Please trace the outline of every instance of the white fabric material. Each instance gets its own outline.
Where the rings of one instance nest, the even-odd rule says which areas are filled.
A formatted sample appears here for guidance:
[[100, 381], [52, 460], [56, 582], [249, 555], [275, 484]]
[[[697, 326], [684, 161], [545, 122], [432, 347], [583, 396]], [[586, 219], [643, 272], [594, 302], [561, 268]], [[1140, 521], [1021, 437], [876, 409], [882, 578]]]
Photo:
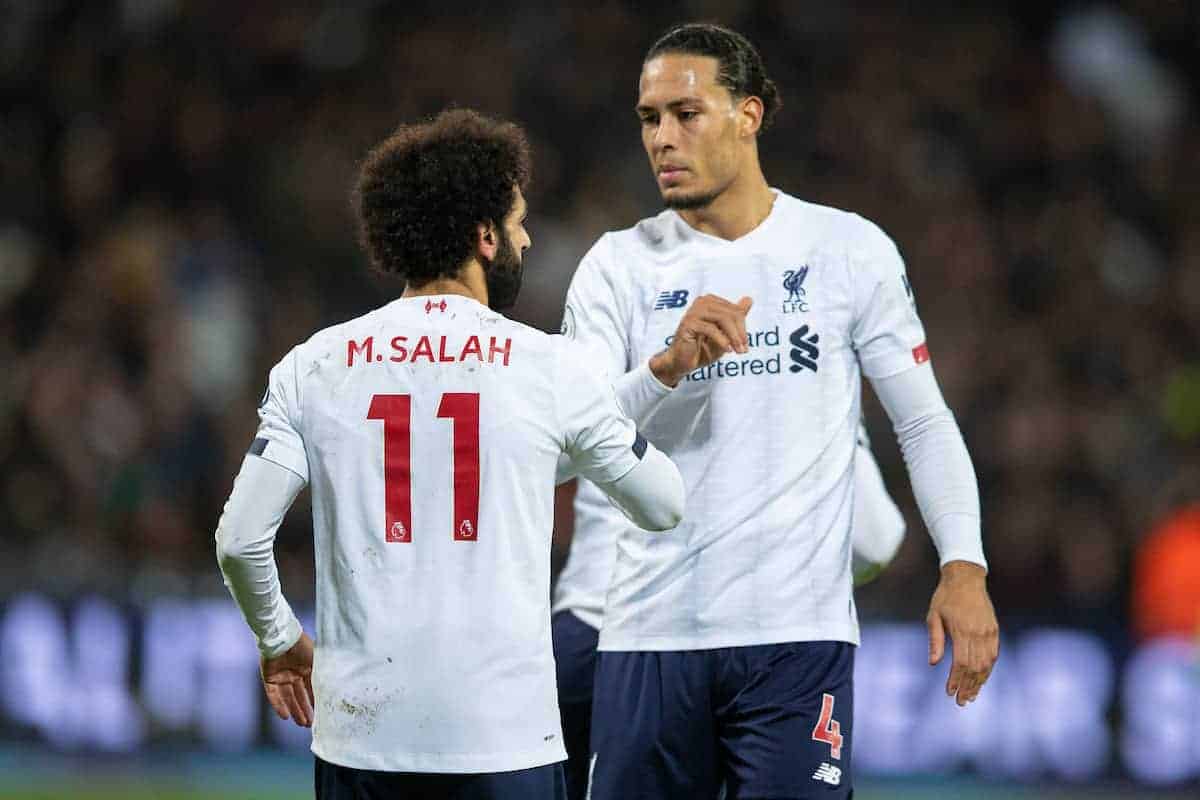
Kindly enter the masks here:
[[[577, 473], [602, 483], [618, 482], [636, 466], [634, 423], [622, 414], [608, 382], [569, 341], [514, 323], [465, 297], [404, 298], [349, 322], [326, 329], [291, 351], [272, 371], [255, 447], [263, 458], [307, 478], [311, 484], [318, 598], [313, 682], [316, 699], [312, 751], [329, 762], [362, 769], [425, 772], [488, 772], [524, 769], [564, 760], [550, 632], [549, 590], [553, 484], [557, 458], [565, 452]], [[409, 460], [410, 525], [387, 524], [385, 493], [385, 437], [391, 444], [390, 496], [404, 496], [400, 454]], [[478, 453], [478, 515], [474, 526], [456, 512], [456, 478], [470, 478], [473, 451]], [[373, 413], [376, 399], [408, 396], [409, 415]], [[474, 428], [460, 410], [473, 394], [478, 398], [478, 451], [471, 444]], [[273, 595], [270, 587], [252, 594], [244, 608], [249, 620], [270, 613], [253, 598]], [[238, 513], [224, 522], [231, 543], [260, 535], [234, 530]], [[274, 505], [266, 517], [282, 516], [283, 494], [261, 499]], [[459, 413], [443, 405], [450, 394], [460, 395]], [[388, 533], [411, 537], [411, 541], [388, 541]], [[470, 497], [471, 480], [462, 480], [463, 497]]]
[[926, 525], [938, 551], [941, 565], [958, 559], [987, 567], [981, 542], [979, 497], [975, 472], [957, 423], [945, 403], [929, 362], [917, 368], [897, 375], [872, 381], [872, 386], [893, 423], [908, 470], [914, 494]]
[[855, 586], [863, 585], [878, 575], [894, 558], [904, 538], [906, 525], [903, 515], [887, 491], [881, 471], [870, 450], [870, 443], [864, 427], [860, 424], [858, 442], [854, 465], [854, 520], [852, 530], [852, 569]]
[[273, 658], [289, 650], [301, 637], [301, 625], [282, 594], [273, 552], [274, 537], [287, 511], [306, 482], [295, 472], [254, 455], [246, 455], [219, 521], [215, 537], [217, 556], [225, 583], [253, 632], [263, 658]]
[[[615, 560], [615, 529], [607, 530], [600, 525], [587, 523], [588, 516], [605, 515], [604, 503], [594, 503], [596, 492], [587, 491], [584, 502], [593, 504], [582, 508], [577, 496], [575, 508], [576, 518], [568, 559], [555, 584], [553, 612], [568, 611], [593, 628], [599, 629], [602, 625], [605, 596]], [[854, 466], [854, 520], [852, 530], [852, 570], [856, 587], [872, 579], [893, 560], [904, 538], [906, 525], [903, 515], [889, 494], [866, 438], [860, 435]], [[580, 514], [584, 515], [584, 523], [580, 524]]]
[[[748, 315], [749, 354], [729, 354], [716, 365], [692, 373], [654, 407], [638, 427], [679, 466], [689, 498], [685, 519], [670, 537], [644, 537], [609, 510], [596, 489], [581, 483], [576, 502], [575, 542], [556, 597], [555, 608], [583, 606], [575, 588], [594, 584], [594, 575], [577, 581], [574, 571], [611, 568], [600, 640], [601, 650], [684, 650], [808, 640], [859, 641], [851, 584], [854, 451], [863, 373], [878, 379], [914, 368], [924, 357], [924, 332], [909, 294], [904, 266], [890, 238], [862, 217], [778, 194], [771, 213], [758, 228], [732, 243], [694, 230], [670, 210], [627, 230], [604, 235], [582, 261], [567, 296], [567, 326], [614, 378], [641, 366], [666, 346], [688, 304], [706, 292], [734, 300], [748, 294], [755, 302]], [[605, 556], [616, 531], [616, 562]], [[593, 625], [601, 621], [585, 611], [578, 616]]]
[[648, 361], [617, 377], [613, 382], [614, 388], [617, 398], [623, 409], [637, 424], [642, 425], [669, 395], [673, 389], [658, 380], [650, 369]]
[[685, 493], [682, 478], [674, 464], [660, 451], [648, 443], [642, 460], [625, 475], [613, 482], [596, 484], [632, 524], [646, 531], [666, 531], [678, 526], [684, 513]]

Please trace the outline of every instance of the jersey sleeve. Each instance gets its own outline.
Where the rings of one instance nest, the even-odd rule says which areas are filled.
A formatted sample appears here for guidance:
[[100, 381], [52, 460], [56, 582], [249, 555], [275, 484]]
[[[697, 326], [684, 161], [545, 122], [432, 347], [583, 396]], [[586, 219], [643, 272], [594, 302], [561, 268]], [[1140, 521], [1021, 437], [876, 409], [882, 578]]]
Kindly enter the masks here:
[[851, 332], [852, 342], [863, 372], [868, 378], [883, 378], [905, 371], [929, 360], [924, 329], [918, 314], [903, 260], [891, 239], [873, 223], [861, 220], [863, 224], [853, 237], [848, 258], [854, 292], [854, 318]]
[[296, 350], [292, 349], [271, 371], [266, 392], [258, 409], [260, 424], [249, 452], [291, 471], [307, 482], [309, 476], [307, 457], [300, 429], [299, 381]]
[[604, 366], [609, 381], [614, 381], [630, 368], [628, 333], [628, 298], [611, 267], [612, 246], [607, 236], [598, 240], [581, 261], [572, 279], [568, 290], [562, 328], [563, 335], [585, 348]]
[[634, 423], [620, 408], [608, 378], [589, 368], [587, 356], [575, 343], [563, 342], [559, 352], [556, 384], [558, 417], [562, 430], [562, 450], [570, 460], [574, 473], [598, 483], [613, 482], [628, 473], [645, 453], [646, 441], [638, 434]]

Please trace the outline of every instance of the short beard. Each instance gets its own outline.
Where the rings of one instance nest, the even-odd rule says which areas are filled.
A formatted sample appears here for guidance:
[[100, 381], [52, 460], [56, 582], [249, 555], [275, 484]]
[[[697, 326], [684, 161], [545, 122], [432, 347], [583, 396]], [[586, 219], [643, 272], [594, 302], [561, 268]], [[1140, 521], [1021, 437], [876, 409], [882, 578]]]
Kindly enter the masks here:
[[493, 310], [504, 311], [515, 304], [520, 291], [523, 267], [521, 254], [512, 244], [511, 240], [501, 226], [497, 232], [499, 238], [497, 252], [492, 259], [481, 258], [485, 273], [485, 279], [489, 296], [489, 305]]
[[723, 190], [719, 190], [714, 192], [691, 194], [675, 195], [670, 197], [664, 196], [663, 200], [666, 207], [675, 210], [692, 210], [706, 207], [716, 200]]

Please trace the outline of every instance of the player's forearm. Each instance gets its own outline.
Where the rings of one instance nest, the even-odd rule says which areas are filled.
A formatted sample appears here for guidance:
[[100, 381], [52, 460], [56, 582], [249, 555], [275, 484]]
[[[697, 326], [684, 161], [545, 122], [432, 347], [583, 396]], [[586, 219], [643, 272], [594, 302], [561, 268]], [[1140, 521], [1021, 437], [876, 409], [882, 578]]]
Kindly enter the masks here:
[[651, 362], [644, 363], [618, 377], [612, 384], [619, 403], [626, 414], [641, 426], [671, 392], [672, 388], [664, 383], [656, 376], [651, 367]]
[[978, 486], [972, 463], [958, 426], [942, 398], [930, 367], [925, 365], [888, 378], [873, 381], [873, 386], [893, 424], [922, 516], [938, 551], [941, 565], [960, 560], [986, 566], [981, 540]]
[[301, 626], [282, 593], [273, 551], [274, 538], [286, 512], [304, 484], [301, 478], [287, 469], [255, 456], [246, 456], [216, 530], [217, 559], [227, 587], [255, 635], [260, 651], [264, 657], [270, 658], [286, 652], [301, 636]]

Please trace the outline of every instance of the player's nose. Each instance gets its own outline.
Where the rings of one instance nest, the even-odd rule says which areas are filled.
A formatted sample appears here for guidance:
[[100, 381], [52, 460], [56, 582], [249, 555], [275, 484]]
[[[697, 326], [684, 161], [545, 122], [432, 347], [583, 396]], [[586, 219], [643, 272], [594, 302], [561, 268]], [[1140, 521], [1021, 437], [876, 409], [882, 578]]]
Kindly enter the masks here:
[[674, 148], [678, 131], [676, 123], [670, 115], [666, 115], [656, 127], [653, 142], [656, 151], [661, 151]]

